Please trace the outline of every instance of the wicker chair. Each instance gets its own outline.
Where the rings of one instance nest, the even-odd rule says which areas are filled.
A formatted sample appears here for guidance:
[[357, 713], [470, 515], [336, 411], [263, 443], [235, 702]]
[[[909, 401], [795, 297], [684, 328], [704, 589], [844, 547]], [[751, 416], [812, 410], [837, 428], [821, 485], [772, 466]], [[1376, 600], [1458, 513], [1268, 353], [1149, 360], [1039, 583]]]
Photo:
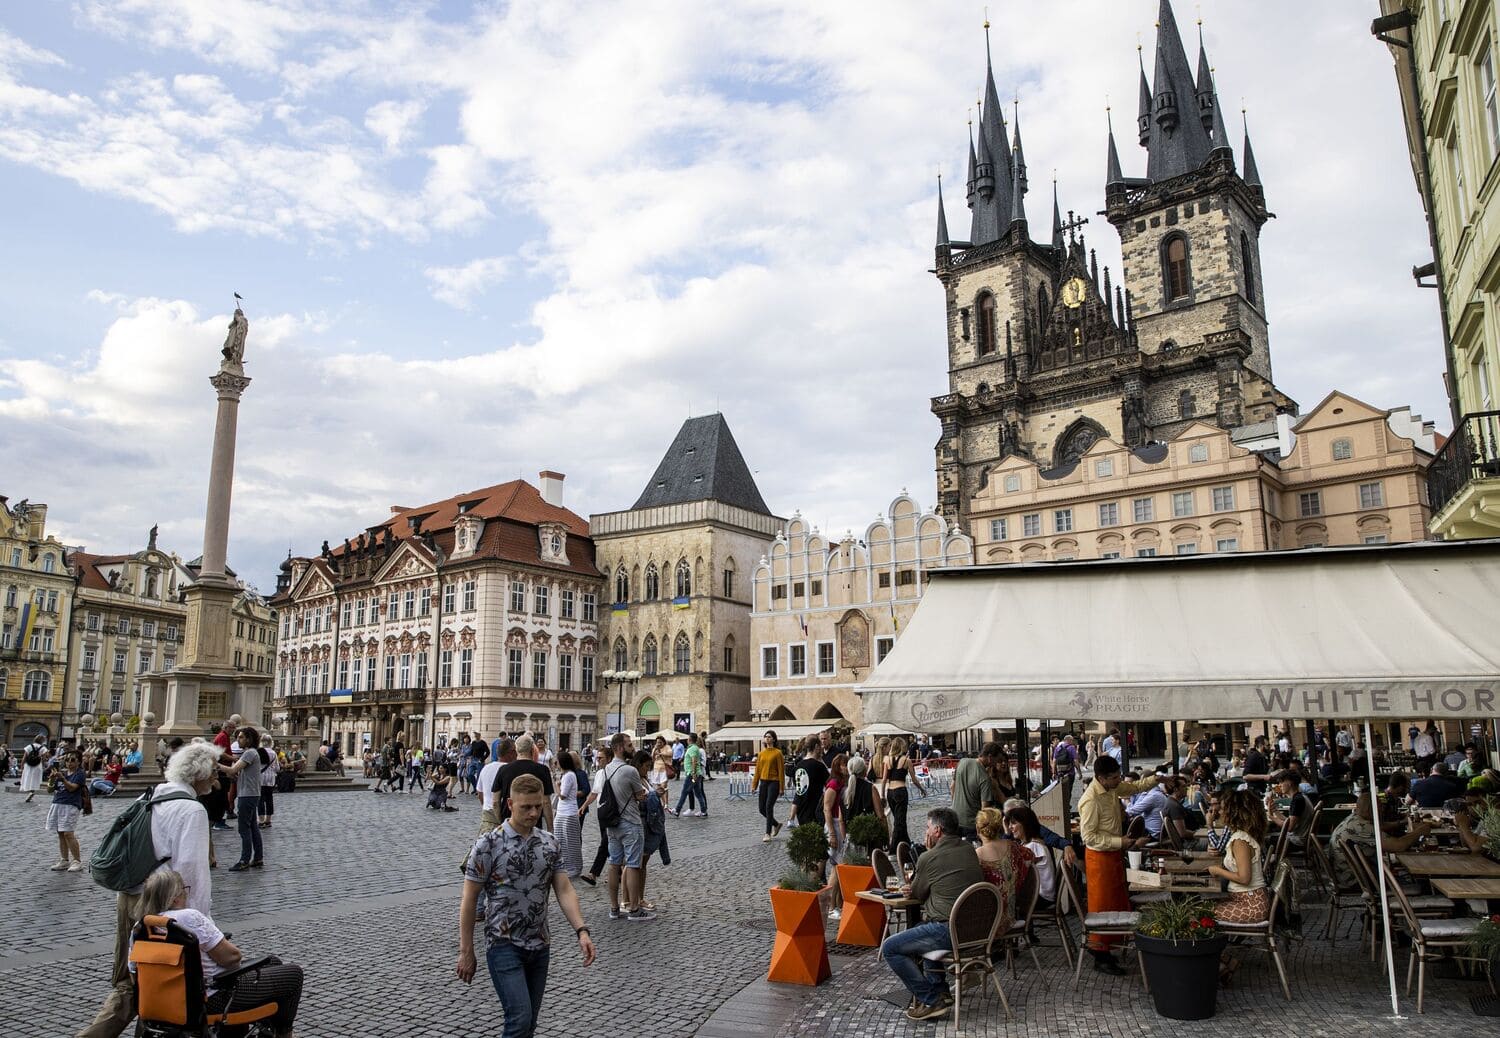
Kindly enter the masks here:
[[955, 1030], [960, 1026], [963, 978], [971, 972], [977, 972], [990, 980], [1005, 1009], [1007, 1021], [1011, 1019], [1011, 1010], [991, 957], [998, 929], [1005, 913], [1004, 895], [1000, 888], [988, 883], [976, 883], [967, 888], [955, 901], [949, 919], [951, 949], [941, 949], [926, 953], [923, 958], [929, 965], [939, 967], [952, 978], [954, 1023]]
[[[1408, 966], [1406, 992], [1410, 994], [1414, 967], [1417, 975], [1417, 1012], [1422, 1014], [1425, 990], [1425, 971], [1429, 955], [1434, 951], [1451, 952], [1458, 961], [1477, 963], [1482, 969], [1489, 966], [1489, 959], [1480, 959], [1465, 953], [1480, 921], [1476, 918], [1444, 919], [1422, 918], [1407, 893], [1390, 870], [1384, 870], [1384, 876], [1391, 900], [1398, 911], [1402, 926], [1412, 939], [1412, 950]], [[1495, 992], [1492, 972], [1490, 978], [1491, 993]]]
[[1253, 923], [1218, 922], [1217, 931], [1229, 936], [1249, 939], [1253, 943], [1262, 943], [1275, 965], [1285, 997], [1289, 1002], [1292, 998], [1275, 931], [1275, 921], [1281, 904], [1290, 894], [1291, 864], [1284, 860], [1277, 865], [1272, 885], [1272, 897], [1267, 920]]

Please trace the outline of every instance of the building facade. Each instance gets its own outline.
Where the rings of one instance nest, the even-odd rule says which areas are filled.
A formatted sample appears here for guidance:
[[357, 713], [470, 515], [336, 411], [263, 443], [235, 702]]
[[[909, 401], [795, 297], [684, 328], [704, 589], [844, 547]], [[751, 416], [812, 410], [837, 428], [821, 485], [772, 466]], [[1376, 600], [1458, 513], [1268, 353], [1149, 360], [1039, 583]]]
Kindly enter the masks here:
[[1445, 366], [1455, 431], [1433, 461], [1430, 477], [1434, 534], [1442, 539], [1500, 536], [1500, 290], [1500, 212], [1494, 205], [1500, 144], [1500, 99], [1497, 95], [1497, 54], [1500, 44], [1496, 5], [1490, 0], [1381, 0], [1382, 15], [1374, 27], [1392, 51], [1414, 177], [1428, 222], [1433, 253], [1431, 268], [1414, 272], [1436, 280], [1446, 349]]
[[1075, 462], [1097, 441], [1105, 438], [1132, 448], [1170, 439], [1195, 422], [1227, 429], [1269, 421], [1297, 406], [1274, 387], [1260, 261], [1260, 229], [1270, 216], [1247, 134], [1237, 168], [1207, 56], [1200, 50], [1196, 78], [1189, 65], [1169, 2], [1162, 0], [1152, 81], [1142, 71], [1138, 133], [1147, 154], [1146, 177], [1126, 177], [1111, 129], [1107, 146], [1106, 215], [1121, 239], [1124, 275], [1116, 285], [1108, 268], [1102, 273], [1071, 212], [1065, 222], [1054, 192], [1050, 242], [1032, 241], [1025, 200], [1029, 177], [1018, 125], [1012, 134], [1004, 119], [992, 69], [987, 70], [981, 114], [969, 150], [967, 200], [972, 213], [967, 241], [950, 237], [943, 200], [939, 199], [935, 273], [944, 290], [950, 390], [931, 402], [942, 428], [936, 451], [939, 512], [951, 521], [968, 522], [971, 500], [985, 490], [988, 470], [1013, 457], [1050, 469]]
[[47, 506], [22, 500], [12, 505], [0, 495], [0, 619], [0, 727], [8, 745], [17, 746], [30, 742], [38, 733], [52, 739], [61, 735], [74, 588], [73, 580], [67, 569], [64, 544], [46, 530]]
[[563, 475], [543, 471], [539, 488], [519, 479], [418, 507], [392, 506], [390, 518], [314, 556], [287, 559], [272, 603], [279, 615], [273, 706], [294, 733], [315, 732], [353, 754], [400, 732], [410, 745], [457, 738], [463, 733], [537, 732], [557, 746], [577, 746], [597, 734], [599, 600], [602, 584], [586, 522], [562, 505]]
[[1077, 462], [1045, 470], [1029, 459], [1013, 455], [997, 466], [971, 506], [978, 562], [997, 563], [1251, 551], [1402, 542], [1426, 538], [1426, 473], [1438, 445], [1431, 425], [1405, 409], [1382, 411], [1336, 391], [1295, 424], [1283, 415], [1273, 441], [1237, 443], [1230, 432], [1205, 422], [1191, 424], [1169, 441], [1133, 448], [1109, 439], [1096, 440]]
[[645, 733], [676, 726], [681, 730], [704, 730], [750, 716], [751, 568], [767, 551], [783, 523], [769, 512], [722, 414], [687, 420], [631, 510], [591, 515], [590, 525], [609, 597], [601, 622], [601, 640], [606, 657], [598, 710], [617, 727]]
[[860, 540], [849, 534], [832, 542], [798, 514], [789, 521], [754, 568], [751, 583], [754, 606], [751, 615], [751, 720], [770, 722], [848, 721], [857, 728], [863, 724], [857, 687], [890, 651], [918, 605], [932, 569], [974, 562], [973, 541], [933, 511], [923, 513], [915, 500], [903, 491], [890, 505], [885, 515], [867, 528]]

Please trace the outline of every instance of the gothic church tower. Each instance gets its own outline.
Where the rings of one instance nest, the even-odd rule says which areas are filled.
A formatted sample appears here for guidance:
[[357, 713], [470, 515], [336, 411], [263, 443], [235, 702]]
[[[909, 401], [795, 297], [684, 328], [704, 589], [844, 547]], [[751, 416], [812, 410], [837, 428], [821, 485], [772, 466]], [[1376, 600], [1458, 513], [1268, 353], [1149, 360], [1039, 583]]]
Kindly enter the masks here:
[[950, 391], [931, 402], [943, 429], [936, 448], [939, 510], [950, 520], [966, 521], [969, 499], [986, 484], [988, 469], [1013, 452], [1065, 472], [1097, 438], [1106, 436], [1135, 448], [1169, 438], [1191, 421], [1207, 421], [1231, 430], [1272, 420], [1278, 410], [1296, 410], [1273, 386], [1260, 271], [1259, 231], [1270, 215], [1246, 135], [1243, 174], [1237, 172], [1210, 68], [1201, 43], [1196, 80], [1189, 66], [1169, 0], [1161, 0], [1153, 83], [1141, 69], [1140, 143], [1148, 151], [1146, 178], [1125, 177], [1111, 127], [1108, 138], [1105, 215], [1121, 237], [1124, 276], [1115, 286], [1080, 233], [1085, 220], [1064, 219], [1054, 190], [1050, 242], [1031, 241], [1024, 201], [1028, 180], [1018, 124], [1008, 133], [988, 55], [984, 99], [969, 146], [966, 195], [971, 214], [969, 241], [951, 239], [940, 184], [934, 272], [945, 289]]

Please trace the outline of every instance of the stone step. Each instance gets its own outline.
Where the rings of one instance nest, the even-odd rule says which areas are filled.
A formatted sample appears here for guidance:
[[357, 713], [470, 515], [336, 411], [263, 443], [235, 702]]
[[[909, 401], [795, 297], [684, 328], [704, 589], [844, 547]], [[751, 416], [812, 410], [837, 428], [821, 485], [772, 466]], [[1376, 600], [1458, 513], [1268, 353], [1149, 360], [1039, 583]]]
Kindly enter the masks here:
[[[361, 776], [340, 776], [324, 773], [299, 776], [294, 793], [313, 792], [323, 793], [334, 792], [366, 791], [371, 784]], [[136, 796], [162, 781], [160, 776], [135, 776], [126, 776], [116, 791], [115, 796]]]

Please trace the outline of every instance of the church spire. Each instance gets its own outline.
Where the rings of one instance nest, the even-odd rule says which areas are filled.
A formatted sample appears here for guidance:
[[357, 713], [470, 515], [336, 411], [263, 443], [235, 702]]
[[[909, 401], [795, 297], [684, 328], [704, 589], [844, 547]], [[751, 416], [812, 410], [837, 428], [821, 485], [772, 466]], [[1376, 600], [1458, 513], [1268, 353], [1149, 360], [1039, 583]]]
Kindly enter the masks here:
[[1008, 224], [1012, 228], [1019, 224], [1023, 236], [1025, 234], [1027, 220], [1024, 205], [1025, 184], [1024, 179], [1024, 168], [1018, 163], [1014, 172], [1011, 195], [1012, 203]]
[[950, 244], [950, 239], [944, 206], [941, 175], [939, 172], [937, 180], [938, 206], [936, 241], [936, 247], [940, 252], [946, 250]]
[[1188, 99], [1198, 99], [1198, 87], [1190, 69], [1170, 1], [1161, 0], [1160, 4], [1152, 94], [1151, 118], [1148, 122], [1148, 176], [1154, 183], [1170, 179], [1197, 169], [1203, 165], [1212, 150], [1210, 133], [1205, 129], [1201, 114], [1196, 117]]
[[1198, 24], [1199, 50], [1195, 92], [1201, 121], [1204, 129], [1212, 133], [1214, 97], [1213, 72], [1207, 57], [1203, 37], [1202, 22], [1200, 18]]
[[1054, 174], [1053, 185], [1054, 205], [1052, 219], [1052, 246], [1059, 259], [1063, 254], [1064, 242], [1060, 209], [1058, 199], [1057, 182]]
[[1149, 144], [1151, 132], [1152, 96], [1151, 89], [1144, 69], [1143, 58], [1138, 44], [1138, 62], [1140, 70], [1138, 123], [1139, 145], [1146, 148]]
[[1024, 194], [1028, 189], [1027, 170], [1023, 150], [1019, 122], [1018, 101], [1016, 101], [1013, 121], [1014, 125], [1013, 162], [1017, 190]]
[[1242, 109], [1242, 119], [1244, 126], [1243, 165], [1244, 169], [1243, 178], [1247, 185], [1254, 188], [1263, 188], [1255, 159], [1248, 132], [1248, 120]]
[[1108, 135], [1106, 188], [1124, 182], [1124, 177], [1113, 133], [1112, 120], [1109, 107], [1106, 108]]
[[975, 196], [977, 188], [977, 160], [974, 142], [972, 120], [969, 122], [969, 140], [966, 194], [968, 207], [973, 209], [975, 204]]

